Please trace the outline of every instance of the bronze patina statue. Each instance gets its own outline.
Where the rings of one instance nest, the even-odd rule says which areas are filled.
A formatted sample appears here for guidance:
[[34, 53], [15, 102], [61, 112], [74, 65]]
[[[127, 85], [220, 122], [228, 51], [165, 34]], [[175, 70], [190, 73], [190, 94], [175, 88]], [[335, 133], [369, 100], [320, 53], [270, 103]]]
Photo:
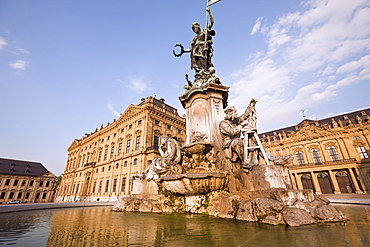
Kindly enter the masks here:
[[186, 50], [181, 44], [176, 44], [175, 47], [178, 46], [181, 48], [180, 53], [172, 52], [176, 57], [180, 57], [184, 53], [190, 53], [191, 63], [191, 69], [194, 69], [196, 74], [205, 72], [209, 70], [213, 65], [211, 61], [213, 54], [212, 42], [212, 38], [215, 34], [215, 31], [211, 29], [214, 23], [214, 19], [210, 9], [207, 5], [206, 9], [207, 13], [207, 20], [206, 27], [202, 30], [198, 22], [194, 22], [192, 25], [192, 30], [197, 34], [193, 39], [191, 43], [190, 48]]

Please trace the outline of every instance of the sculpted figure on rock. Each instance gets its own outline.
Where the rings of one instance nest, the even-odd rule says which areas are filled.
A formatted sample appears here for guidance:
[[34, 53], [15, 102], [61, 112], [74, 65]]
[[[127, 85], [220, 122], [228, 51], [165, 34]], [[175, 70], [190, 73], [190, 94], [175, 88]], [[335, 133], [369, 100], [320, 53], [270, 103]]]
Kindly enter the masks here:
[[159, 151], [162, 158], [155, 158], [152, 162], [143, 172], [135, 176], [138, 178], [152, 180], [158, 179], [161, 176], [178, 173], [182, 173], [183, 172], [181, 164], [182, 160], [182, 154], [181, 147], [177, 140], [174, 139], [167, 136], [160, 136], [160, 142]]
[[[225, 154], [225, 158], [229, 160], [233, 163], [236, 163], [239, 159], [241, 166], [234, 168], [239, 169], [243, 168], [246, 169], [251, 170], [253, 166], [259, 164], [259, 156], [274, 162], [277, 165], [282, 165], [290, 163], [294, 160], [292, 155], [281, 157], [276, 156], [265, 150], [264, 151], [261, 145], [260, 148], [250, 149], [248, 152], [248, 158], [245, 157], [245, 142], [248, 141], [248, 147], [252, 145], [256, 146], [252, 140], [249, 140], [249, 134], [257, 133], [256, 122], [257, 124], [257, 112], [255, 107], [257, 100], [253, 98], [243, 114], [237, 117], [237, 112], [234, 106], [228, 107], [225, 111], [225, 118], [220, 123], [219, 128], [224, 142], [223, 149]], [[240, 136], [246, 132], [246, 137], [243, 141]], [[263, 157], [262, 152], [265, 152], [265, 157]], [[259, 138], [256, 134], [255, 137]]]

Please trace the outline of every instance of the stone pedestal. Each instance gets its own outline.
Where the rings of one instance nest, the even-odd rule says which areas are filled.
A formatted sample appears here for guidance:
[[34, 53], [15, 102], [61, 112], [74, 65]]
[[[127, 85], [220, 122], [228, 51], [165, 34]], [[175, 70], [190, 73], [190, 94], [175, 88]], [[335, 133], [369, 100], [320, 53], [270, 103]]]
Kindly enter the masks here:
[[194, 87], [181, 96], [179, 98], [186, 111], [186, 124], [187, 138], [186, 143], [189, 144], [193, 142], [194, 132], [199, 135], [203, 134], [208, 138], [203, 141], [212, 144], [219, 151], [222, 147], [222, 140], [219, 128], [219, 122], [224, 119], [224, 114], [223, 110], [227, 105], [228, 91], [229, 87], [219, 84], [209, 83], [199, 87]]
[[229, 188], [229, 192], [252, 191], [261, 191], [275, 189], [290, 189], [292, 188], [288, 170], [285, 166], [271, 165], [257, 165], [259, 166], [254, 166], [252, 171], [247, 173], [243, 170], [237, 170], [232, 173], [230, 177]]
[[158, 185], [152, 180], [148, 181], [144, 179], [137, 179], [133, 180], [132, 194], [134, 195], [137, 194], [154, 194], [152, 195], [158, 194]]

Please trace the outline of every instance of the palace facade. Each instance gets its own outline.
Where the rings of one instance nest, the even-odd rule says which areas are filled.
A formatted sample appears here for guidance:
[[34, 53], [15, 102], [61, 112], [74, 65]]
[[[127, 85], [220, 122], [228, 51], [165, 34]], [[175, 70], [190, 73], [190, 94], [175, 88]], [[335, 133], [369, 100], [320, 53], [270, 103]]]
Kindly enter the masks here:
[[14, 200], [18, 200], [22, 203], [53, 202], [56, 191], [55, 182], [56, 176], [46, 169], [41, 163], [28, 161], [10, 159], [0, 158], [0, 204], [5, 204], [10, 201]]
[[175, 108], [165, 103], [164, 99], [157, 99], [153, 97], [148, 97], [144, 99], [137, 105], [131, 105], [120, 115], [119, 119], [97, 129], [93, 133], [85, 134], [82, 138], [74, 140], [68, 149], [68, 156], [65, 169], [62, 175], [62, 180], [56, 201], [62, 202], [75, 201], [114, 201], [118, 198], [130, 193], [132, 186], [132, 179], [133, 175], [140, 173], [151, 163], [154, 158], [160, 157], [158, 150], [160, 136], [165, 135], [176, 138], [182, 145], [186, 139], [186, 129], [185, 118], [179, 115]]
[[265, 149], [278, 156], [282, 156], [293, 154], [295, 159], [288, 167], [294, 189], [313, 189], [316, 194], [364, 193], [370, 193], [370, 161], [369, 157], [370, 153], [370, 108], [352, 112], [333, 117], [315, 121], [306, 119], [297, 125], [268, 132], [259, 135]]

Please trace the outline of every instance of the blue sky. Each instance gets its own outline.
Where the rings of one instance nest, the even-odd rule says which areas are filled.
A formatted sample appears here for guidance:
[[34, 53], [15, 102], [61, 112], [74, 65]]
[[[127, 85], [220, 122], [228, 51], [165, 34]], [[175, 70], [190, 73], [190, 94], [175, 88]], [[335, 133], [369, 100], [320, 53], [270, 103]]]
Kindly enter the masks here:
[[[108, 0], [53, 0], [0, 0], [0, 157], [39, 161], [58, 176], [63, 172], [67, 155], [67, 149], [73, 140], [93, 131], [102, 124], [106, 125], [129, 105], [139, 103], [141, 98], [155, 95], [184, 113], [178, 98], [184, 91], [185, 73], [193, 77], [188, 56], [176, 58], [172, 55], [173, 44], [180, 43], [188, 47], [194, 35], [190, 25], [197, 20], [204, 28], [206, 0]], [[241, 112], [253, 97], [259, 100], [257, 107], [259, 116], [258, 129], [262, 132], [293, 125], [302, 120], [301, 110], [305, 109], [308, 118], [319, 119], [342, 113], [370, 107], [370, 0], [282, 0], [270, 1], [222, 0], [211, 7], [215, 20], [214, 54], [213, 61], [218, 75], [226, 86], [230, 86], [229, 105], [234, 105]]]

